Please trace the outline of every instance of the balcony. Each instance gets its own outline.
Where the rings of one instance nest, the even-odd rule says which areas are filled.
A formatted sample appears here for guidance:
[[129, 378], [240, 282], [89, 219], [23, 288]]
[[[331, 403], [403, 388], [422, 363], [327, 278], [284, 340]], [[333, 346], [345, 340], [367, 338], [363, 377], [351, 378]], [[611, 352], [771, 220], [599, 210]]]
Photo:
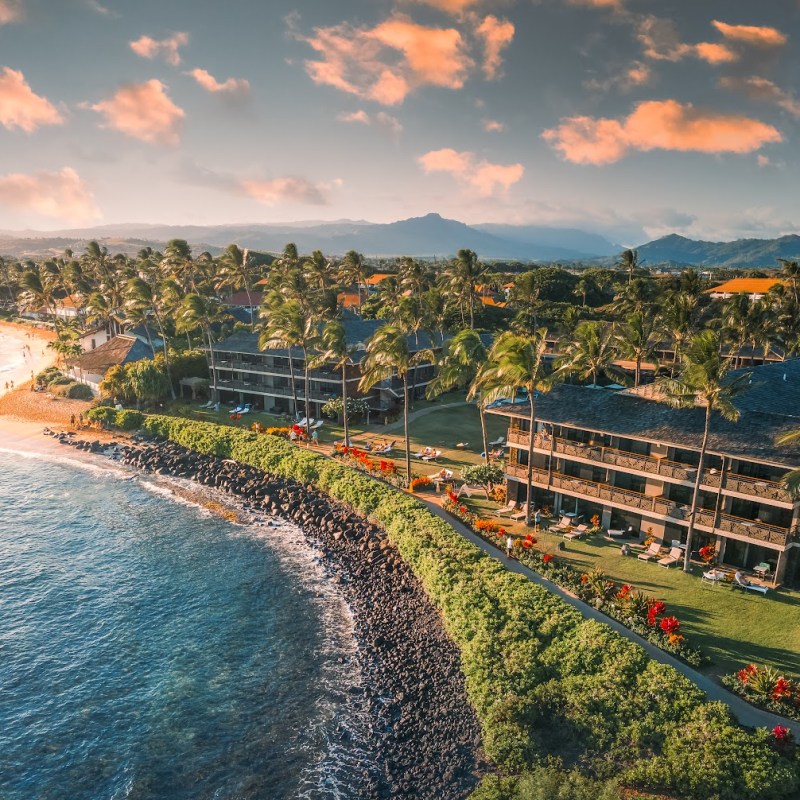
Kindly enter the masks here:
[[[696, 476], [696, 468], [659, 458], [626, 452], [613, 448], [586, 445], [559, 438], [553, 443], [550, 436], [543, 434], [536, 434], [534, 440], [536, 449], [555, 452], [560, 455], [572, 456], [586, 459], [596, 463], [602, 463], [665, 478], [693, 483]], [[780, 483], [728, 473], [722, 490], [785, 503], [792, 503], [791, 498]], [[720, 471], [704, 470], [702, 485], [720, 489], [721, 477]], [[510, 430], [508, 434], [508, 441], [528, 447], [529, 437], [526, 432]]]
[[[270, 386], [257, 382], [249, 382], [237, 380], [217, 380], [214, 388], [225, 390], [232, 390], [271, 396], [292, 397], [293, 395], [291, 387], [278, 387]], [[312, 401], [324, 403], [331, 399], [331, 395], [312, 391], [309, 398]], [[304, 396], [302, 386], [298, 384], [297, 391], [297, 398], [299, 403], [304, 402]]]
[[[690, 506], [674, 502], [664, 497], [647, 495], [634, 491], [556, 473], [550, 474], [548, 483], [548, 470], [533, 468], [532, 480], [536, 484], [582, 496], [589, 499], [603, 501], [688, 523], [691, 511]], [[794, 535], [795, 531], [754, 520], [743, 519], [726, 514], [720, 514], [716, 526], [714, 525], [715, 513], [705, 509], [698, 509], [695, 516], [695, 525], [723, 533], [730, 533], [747, 539], [766, 543], [781, 547], [786, 547]], [[527, 465], [507, 464], [506, 471], [509, 475], [527, 480]]]

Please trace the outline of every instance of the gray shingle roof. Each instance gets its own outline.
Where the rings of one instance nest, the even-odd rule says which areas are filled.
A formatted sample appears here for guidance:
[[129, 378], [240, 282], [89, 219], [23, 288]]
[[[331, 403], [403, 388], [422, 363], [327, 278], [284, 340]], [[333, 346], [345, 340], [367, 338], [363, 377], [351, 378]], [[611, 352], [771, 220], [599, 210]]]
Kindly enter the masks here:
[[135, 337], [124, 335], [118, 335], [94, 349], [83, 354], [78, 360], [81, 369], [96, 374], [104, 373], [111, 366], [130, 363], [152, 357], [152, 352], [148, 346]]
[[[558, 385], [550, 393], [537, 396], [536, 415], [538, 420], [651, 441], [662, 442], [699, 450], [702, 439], [705, 412], [702, 408], [677, 409], [661, 402], [619, 392], [568, 385]], [[775, 441], [777, 435], [800, 428], [800, 358], [752, 368], [751, 387], [736, 398], [735, 403], [741, 412], [740, 420], [734, 424], [715, 414], [712, 418], [709, 446], [711, 452], [793, 467], [800, 466], [800, 445], [776, 446]], [[527, 417], [530, 408], [526, 402], [499, 409], [495, 413]]]

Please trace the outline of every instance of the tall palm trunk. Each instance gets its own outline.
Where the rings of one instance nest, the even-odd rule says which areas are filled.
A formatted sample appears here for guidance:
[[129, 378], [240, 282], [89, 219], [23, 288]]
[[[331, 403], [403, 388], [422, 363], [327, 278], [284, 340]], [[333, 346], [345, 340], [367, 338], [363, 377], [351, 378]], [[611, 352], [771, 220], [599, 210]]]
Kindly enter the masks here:
[[288, 350], [289, 356], [289, 366], [290, 380], [293, 403], [293, 416], [295, 423], [297, 420], [297, 409], [298, 405], [296, 385], [293, 363], [293, 360], [291, 352], [291, 345]]
[[214, 377], [213, 383], [210, 388], [211, 392], [211, 400], [215, 402], [217, 401], [217, 396], [216, 383], [217, 379], [216, 362], [214, 353], [210, 327], [204, 328], [208, 344], [209, 360], [211, 369], [211, 373]]
[[347, 405], [347, 364], [343, 362], [342, 369], [342, 388], [343, 410], [343, 418], [344, 438], [345, 446], [349, 446], [349, 423]]
[[[170, 392], [172, 400], [176, 400], [176, 396], [171, 375], [170, 363], [169, 360], [167, 336], [159, 314], [153, 309], [154, 314], [162, 339], [165, 364], [165, 370], [170, 388]], [[147, 326], [147, 321], [145, 317], [145, 329]]]
[[304, 362], [304, 398], [305, 416], [306, 422], [305, 426], [306, 432], [306, 444], [310, 443], [310, 383], [308, 357], [307, 351], [305, 346], [303, 346]]
[[530, 526], [532, 517], [531, 513], [532, 485], [532, 480], [534, 449], [535, 444], [534, 439], [535, 412], [534, 389], [532, 386], [529, 391], [530, 409], [530, 433], [528, 449], [527, 480], [527, 494], [525, 510], [525, 515], [526, 525]]
[[490, 458], [488, 448], [488, 439], [486, 427], [485, 412], [485, 408], [482, 399], [478, 399], [478, 407], [480, 418], [482, 434], [483, 450], [485, 461], [487, 465], [490, 463]]
[[637, 356], [635, 364], [635, 387], [638, 387], [640, 383], [641, 369], [641, 357]]
[[407, 479], [406, 483], [408, 488], [410, 488], [412, 478], [411, 473], [411, 462], [409, 432], [409, 397], [407, 372], [403, 372], [404, 398], [404, 434], [406, 471]]
[[706, 410], [703, 436], [698, 467], [693, 492], [690, 511], [689, 523], [687, 533], [686, 549], [684, 555], [684, 572], [690, 572], [690, 564], [692, 543], [701, 482], [702, 482], [703, 466], [708, 441], [711, 412], [711, 406], [707, 405]]

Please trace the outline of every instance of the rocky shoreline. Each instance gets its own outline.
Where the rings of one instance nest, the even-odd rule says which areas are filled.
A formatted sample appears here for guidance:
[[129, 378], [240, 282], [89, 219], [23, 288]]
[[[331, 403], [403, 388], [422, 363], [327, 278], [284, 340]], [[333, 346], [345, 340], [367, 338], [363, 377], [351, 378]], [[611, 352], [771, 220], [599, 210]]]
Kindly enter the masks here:
[[353, 690], [371, 721], [371, 745], [376, 768], [365, 786], [359, 787], [358, 797], [456, 800], [467, 796], [489, 767], [481, 751], [480, 723], [466, 696], [458, 649], [445, 633], [439, 614], [382, 529], [327, 497], [314, 487], [270, 475], [230, 460], [199, 454], [172, 443], [102, 444], [54, 434], [62, 443], [91, 452], [103, 452], [146, 472], [187, 479], [236, 495], [247, 509], [278, 515], [298, 525], [312, 545], [323, 553], [325, 562], [351, 609], [364, 685]]

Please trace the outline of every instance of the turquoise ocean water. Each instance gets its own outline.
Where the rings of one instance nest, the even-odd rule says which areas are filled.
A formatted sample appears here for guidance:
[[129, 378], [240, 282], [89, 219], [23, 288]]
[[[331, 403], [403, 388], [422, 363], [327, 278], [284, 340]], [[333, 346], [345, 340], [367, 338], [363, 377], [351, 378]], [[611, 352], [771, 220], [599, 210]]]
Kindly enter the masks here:
[[292, 525], [237, 525], [212, 516], [198, 506], [175, 499], [167, 484], [106, 467], [79, 467], [65, 459], [26, 457], [0, 450], [0, 799], [5, 800], [67, 800], [247, 798], [346, 798], [358, 796], [358, 776], [367, 760], [358, 714], [348, 705], [349, 687], [358, 681], [350, 616], [315, 554]]

